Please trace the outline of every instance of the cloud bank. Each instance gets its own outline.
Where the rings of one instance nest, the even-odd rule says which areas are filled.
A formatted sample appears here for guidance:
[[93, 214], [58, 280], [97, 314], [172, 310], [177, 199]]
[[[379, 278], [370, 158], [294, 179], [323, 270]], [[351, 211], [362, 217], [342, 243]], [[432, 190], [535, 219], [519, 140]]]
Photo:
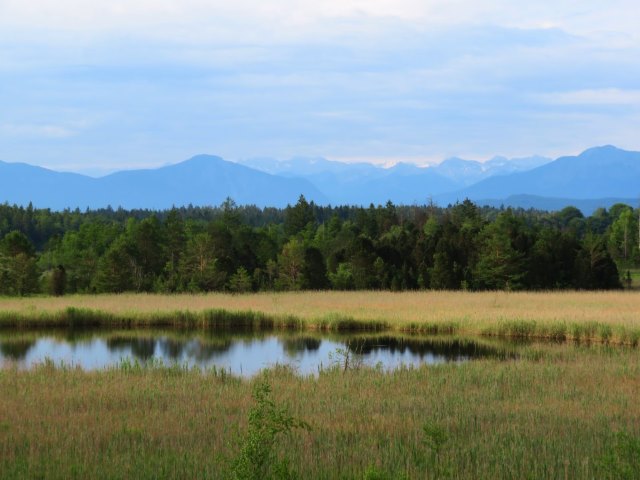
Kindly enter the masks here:
[[318, 2], [287, 0], [268, 1], [142, 0], [119, 1], [37, 0], [30, 2], [3, 0], [0, 6], [0, 159], [82, 170], [115, 169], [174, 162], [203, 151], [231, 158], [269, 155], [279, 157], [302, 155], [377, 161], [408, 160], [423, 164], [452, 155], [484, 157], [499, 153], [514, 156], [536, 153], [551, 155], [574, 153], [593, 144], [609, 143], [640, 150], [635, 126], [640, 118], [640, 38], [636, 29], [640, 16], [636, 1], [548, 1], [532, 2], [494, 1], [333, 0]]

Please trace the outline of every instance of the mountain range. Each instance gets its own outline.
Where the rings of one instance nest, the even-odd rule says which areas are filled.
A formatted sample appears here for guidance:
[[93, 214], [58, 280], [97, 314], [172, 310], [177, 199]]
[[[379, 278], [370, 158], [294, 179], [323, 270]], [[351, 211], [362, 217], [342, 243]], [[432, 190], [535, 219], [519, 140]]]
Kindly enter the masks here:
[[270, 158], [256, 158], [240, 161], [245, 165], [275, 175], [303, 178], [307, 179], [330, 198], [334, 204], [380, 204], [390, 200], [401, 204], [424, 203], [429, 197], [457, 190], [492, 176], [525, 171], [550, 162], [547, 158], [537, 156], [527, 158], [511, 159], [496, 157], [485, 162], [481, 162], [456, 158], [450, 158], [435, 166], [425, 168], [406, 163], [398, 163], [389, 169], [367, 163], [345, 163], [316, 158], [295, 157], [285, 162]]
[[619, 202], [636, 204], [640, 193], [640, 152], [625, 151], [612, 146], [590, 148], [579, 155], [562, 157], [554, 160], [538, 156], [512, 159], [497, 157], [484, 162], [450, 158], [435, 166], [421, 167], [401, 162], [389, 168], [366, 163], [346, 163], [317, 158], [294, 158], [285, 162], [269, 158], [254, 158], [232, 163], [211, 155], [199, 155], [180, 163], [154, 169], [122, 171], [98, 178], [72, 173], [64, 173], [26, 164], [0, 162], [0, 201], [25, 205], [31, 202], [37, 207], [54, 209], [111, 207], [162, 209], [177, 205], [219, 205], [229, 196], [238, 203], [280, 207], [296, 202], [300, 194], [319, 204], [383, 204], [390, 200], [397, 204], [424, 204], [430, 201], [444, 205], [469, 198], [479, 204], [512, 206], [556, 210], [572, 204], [588, 214], [598, 207], [606, 207]]

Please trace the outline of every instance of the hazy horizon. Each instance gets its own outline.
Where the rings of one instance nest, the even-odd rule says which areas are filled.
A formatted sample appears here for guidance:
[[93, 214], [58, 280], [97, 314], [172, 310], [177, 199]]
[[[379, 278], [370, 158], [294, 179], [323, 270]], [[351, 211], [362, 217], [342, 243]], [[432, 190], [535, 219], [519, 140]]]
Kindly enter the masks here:
[[[116, 166], [108, 168], [102, 168], [89, 166], [75, 169], [67, 168], [63, 165], [59, 166], [15, 161], [0, 158], [0, 162], [11, 163], [20, 163], [43, 168], [57, 172], [76, 173], [87, 176], [97, 178], [121, 171], [156, 169], [179, 164], [199, 156], [218, 157], [226, 161], [243, 165], [253, 160], [272, 160], [279, 163], [284, 164], [305, 160], [321, 160], [346, 164], [368, 164], [380, 168], [389, 169], [401, 164], [409, 164], [421, 168], [435, 167], [448, 160], [455, 159], [474, 162], [486, 163], [496, 159], [505, 159], [511, 162], [533, 158], [543, 158], [552, 161], [557, 158], [534, 154], [516, 157], [509, 157], [497, 154], [484, 158], [466, 158], [456, 155], [445, 158], [429, 163], [420, 163], [407, 159], [380, 161], [373, 159], [346, 159], [330, 158], [319, 156], [310, 157], [298, 155], [287, 158], [278, 158], [264, 155], [252, 157], [232, 159], [223, 157], [214, 153], [201, 152], [193, 154], [186, 158], [171, 162], [127, 165], [120, 167]], [[578, 152], [566, 155], [576, 156], [583, 152], [586, 148]]]

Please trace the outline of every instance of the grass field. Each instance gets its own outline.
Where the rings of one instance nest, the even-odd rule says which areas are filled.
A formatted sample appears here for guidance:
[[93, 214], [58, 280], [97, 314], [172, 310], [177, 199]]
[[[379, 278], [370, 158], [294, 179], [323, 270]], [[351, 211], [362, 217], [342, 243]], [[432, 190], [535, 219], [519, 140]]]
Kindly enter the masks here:
[[[248, 382], [219, 374], [170, 368], [125, 366], [105, 371], [87, 372], [44, 365], [32, 371], [0, 370], [0, 477], [6, 478], [233, 478], [232, 471], [245, 441], [254, 384], [266, 381], [272, 386], [274, 402], [311, 425], [311, 431], [299, 430], [275, 440], [275, 452], [299, 478], [534, 478], [637, 478], [640, 459], [640, 356], [635, 348], [596, 346], [571, 349], [551, 344], [542, 348], [541, 358], [512, 361], [485, 360], [383, 373], [374, 369], [343, 370], [335, 368], [324, 371], [319, 377], [300, 377], [285, 369], [274, 369]], [[268, 478], [263, 471], [255, 478]]]
[[16, 298], [0, 298], [0, 325], [13, 328], [27, 325], [50, 324], [58, 326], [89, 321], [111, 325], [202, 326], [223, 324], [226, 328], [243, 322], [272, 327], [340, 329], [381, 329], [451, 333], [470, 335], [486, 335], [605, 341], [637, 345], [640, 340], [640, 295], [635, 292], [552, 292], [530, 293], [487, 292], [479, 293], [457, 292], [412, 292], [398, 293], [370, 292], [325, 292], [269, 293], [242, 295], [215, 294], [199, 295], [159, 295], [129, 294], [117, 295]]
[[[32, 370], [0, 369], [0, 478], [265, 478], [374, 479], [400, 478], [527, 479], [640, 479], [640, 351], [633, 339], [640, 326], [640, 295], [629, 292], [549, 293], [356, 293], [322, 292], [247, 295], [157, 296], [153, 295], [81, 296], [0, 300], [0, 323], [7, 328], [33, 326], [52, 320], [82, 324], [85, 314], [92, 321], [123, 327], [162, 321], [184, 326], [209, 321], [212, 327], [233, 325], [249, 315], [248, 326], [283, 326], [300, 329], [358, 327], [407, 330], [420, 328], [467, 334], [541, 336], [598, 340], [590, 343], [536, 343], [519, 347], [518, 360], [487, 359], [386, 372], [369, 368], [328, 368], [315, 377], [302, 377], [285, 368], [275, 368], [246, 381], [221, 372], [125, 363], [116, 368], [91, 372], [45, 364]], [[268, 384], [273, 392], [265, 404], [254, 398], [256, 386]], [[293, 429], [289, 435], [273, 434], [295, 424], [288, 415], [308, 423], [311, 429]]]

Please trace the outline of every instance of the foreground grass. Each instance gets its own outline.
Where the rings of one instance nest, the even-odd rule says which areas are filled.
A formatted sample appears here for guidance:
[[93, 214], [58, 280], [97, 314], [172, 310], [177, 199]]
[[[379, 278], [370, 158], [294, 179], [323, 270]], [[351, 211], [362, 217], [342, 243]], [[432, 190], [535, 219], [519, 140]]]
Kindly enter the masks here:
[[318, 377], [300, 377], [285, 369], [273, 369], [252, 380], [241, 380], [216, 372], [187, 371], [179, 368], [139, 367], [126, 364], [112, 370], [87, 372], [44, 365], [32, 371], [0, 370], [0, 478], [228, 478], [241, 449], [255, 383], [269, 382], [276, 402], [311, 425], [311, 431], [299, 431], [278, 441], [277, 449], [300, 478], [534, 478], [621, 478], [626, 473], [637, 479], [640, 427], [640, 353], [635, 349], [600, 346], [569, 348], [554, 345], [542, 347], [541, 354], [517, 361], [485, 360], [384, 373], [370, 369], [325, 371]]
[[25, 298], [0, 298], [0, 327], [13, 328], [51, 326], [99, 326], [120, 327], [147, 326], [228, 328], [232, 327], [343, 330], [389, 330], [434, 333], [585, 340], [637, 345], [640, 341], [640, 294], [628, 292], [542, 292], [538, 293], [478, 292], [323, 292], [267, 293], [240, 295], [217, 294], [195, 295], [157, 295], [137, 294]]

